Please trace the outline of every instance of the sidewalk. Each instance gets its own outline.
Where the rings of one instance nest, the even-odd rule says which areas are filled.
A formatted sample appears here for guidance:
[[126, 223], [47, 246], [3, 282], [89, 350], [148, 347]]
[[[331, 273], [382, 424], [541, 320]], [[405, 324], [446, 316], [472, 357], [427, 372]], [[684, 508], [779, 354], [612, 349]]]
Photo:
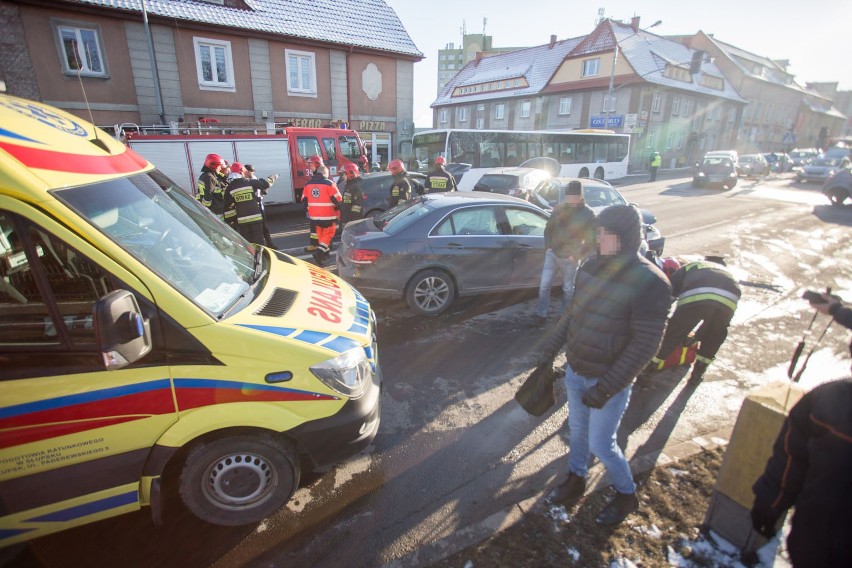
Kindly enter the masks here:
[[[435, 565], [477, 568], [485, 563], [475, 564], [471, 559], [462, 563], [455, 560], [477, 556], [503, 559], [507, 564], [511, 564], [510, 559], [524, 554], [532, 546], [545, 548], [548, 537], [540, 527], [526, 530], [521, 526], [525, 523], [540, 524], [542, 518], [548, 519], [554, 527], [562, 523], [569, 526], [573, 519], [563, 508], [553, 506], [545, 497], [562, 480], [561, 476], [534, 496], [494, 514], [480, 522], [457, 531], [450, 536], [423, 546], [410, 554], [386, 564], [384, 568], [422, 567]], [[677, 470], [677, 466], [693, 456], [718, 449], [722, 451], [727, 444], [732, 426], [694, 439], [668, 444], [661, 453], [653, 452], [648, 455], [635, 455], [631, 460], [631, 467], [637, 477], [650, 472], [656, 467], [671, 466], [671, 470]], [[602, 467], [598, 462], [590, 472], [586, 500], [594, 499], [603, 500], [602, 491], [609, 487]], [[564, 551], [562, 561], [557, 559], [554, 565], [567, 566], [575, 565], [584, 566], [583, 562], [576, 564], [569, 562], [570, 549], [565, 549], [564, 542], [559, 542], [556, 549]], [[630, 531], [660, 530], [653, 526], [650, 530], [636, 525], [642, 522], [630, 518], [622, 524]], [[609, 538], [617, 528], [609, 529], [600, 528], [598, 537]], [[444, 561], [463, 551], [451, 564]], [[640, 485], [638, 492], [641, 500], [646, 488]], [[519, 532], [514, 536], [503, 538], [501, 534], [506, 535], [512, 531]], [[534, 542], [522, 543], [530, 537], [533, 533]], [[702, 516], [706, 510], [692, 512]], [[573, 561], [578, 562], [579, 554], [575, 549], [576, 556]], [[650, 504], [643, 501], [643, 507], [650, 508]], [[712, 487], [702, 490], [712, 492]], [[670, 555], [680, 553], [670, 550]], [[586, 533], [584, 539], [592, 536]], [[691, 564], [677, 564], [684, 567]], [[558, 518], [553, 518], [556, 510]]]

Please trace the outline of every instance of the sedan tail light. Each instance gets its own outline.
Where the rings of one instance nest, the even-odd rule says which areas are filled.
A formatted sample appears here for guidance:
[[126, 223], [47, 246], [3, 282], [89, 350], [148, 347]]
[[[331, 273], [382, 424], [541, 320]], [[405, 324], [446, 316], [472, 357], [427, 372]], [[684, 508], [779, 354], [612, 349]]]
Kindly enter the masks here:
[[351, 249], [348, 255], [350, 261], [356, 264], [369, 264], [375, 262], [382, 255], [381, 251], [368, 249]]

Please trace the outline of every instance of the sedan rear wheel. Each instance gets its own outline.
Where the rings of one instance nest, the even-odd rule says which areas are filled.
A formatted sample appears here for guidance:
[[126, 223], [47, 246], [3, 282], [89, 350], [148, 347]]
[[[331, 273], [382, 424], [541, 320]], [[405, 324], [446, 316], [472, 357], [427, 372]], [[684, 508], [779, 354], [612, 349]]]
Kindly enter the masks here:
[[421, 315], [437, 315], [445, 311], [455, 297], [455, 286], [448, 274], [440, 270], [429, 269], [418, 273], [410, 281], [406, 290], [406, 300], [411, 309]]

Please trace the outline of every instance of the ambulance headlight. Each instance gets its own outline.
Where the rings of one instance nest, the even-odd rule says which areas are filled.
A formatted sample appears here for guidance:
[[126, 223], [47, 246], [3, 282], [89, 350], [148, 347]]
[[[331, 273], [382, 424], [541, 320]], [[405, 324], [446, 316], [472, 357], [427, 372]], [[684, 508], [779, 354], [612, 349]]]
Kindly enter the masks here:
[[359, 398], [365, 391], [372, 376], [371, 367], [363, 348], [358, 347], [347, 351], [334, 358], [319, 363], [310, 367], [311, 372], [326, 385], [337, 392], [352, 399]]

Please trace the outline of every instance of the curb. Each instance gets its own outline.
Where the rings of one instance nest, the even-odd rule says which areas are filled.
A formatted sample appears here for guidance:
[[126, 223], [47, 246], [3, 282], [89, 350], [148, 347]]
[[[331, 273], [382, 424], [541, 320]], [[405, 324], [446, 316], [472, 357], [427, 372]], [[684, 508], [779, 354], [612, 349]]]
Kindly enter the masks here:
[[[519, 523], [528, 514], [548, 506], [546, 495], [551, 491], [548, 489], [525, 500], [519, 502], [493, 514], [479, 522], [456, 531], [448, 537], [431, 542], [404, 556], [384, 564], [382, 568], [416, 568], [428, 566], [443, 560], [465, 549], [480, 543], [495, 534], [503, 531]], [[657, 466], [665, 466], [690, 457], [702, 451], [715, 449], [728, 443], [733, 426], [706, 435], [666, 445], [659, 454], [649, 453], [632, 457], [630, 461], [631, 469], [635, 475], [647, 472]], [[590, 470], [589, 478], [591, 490], [587, 490], [586, 495], [606, 488], [610, 485], [605, 480], [605, 471], [602, 465], [598, 463]]]

